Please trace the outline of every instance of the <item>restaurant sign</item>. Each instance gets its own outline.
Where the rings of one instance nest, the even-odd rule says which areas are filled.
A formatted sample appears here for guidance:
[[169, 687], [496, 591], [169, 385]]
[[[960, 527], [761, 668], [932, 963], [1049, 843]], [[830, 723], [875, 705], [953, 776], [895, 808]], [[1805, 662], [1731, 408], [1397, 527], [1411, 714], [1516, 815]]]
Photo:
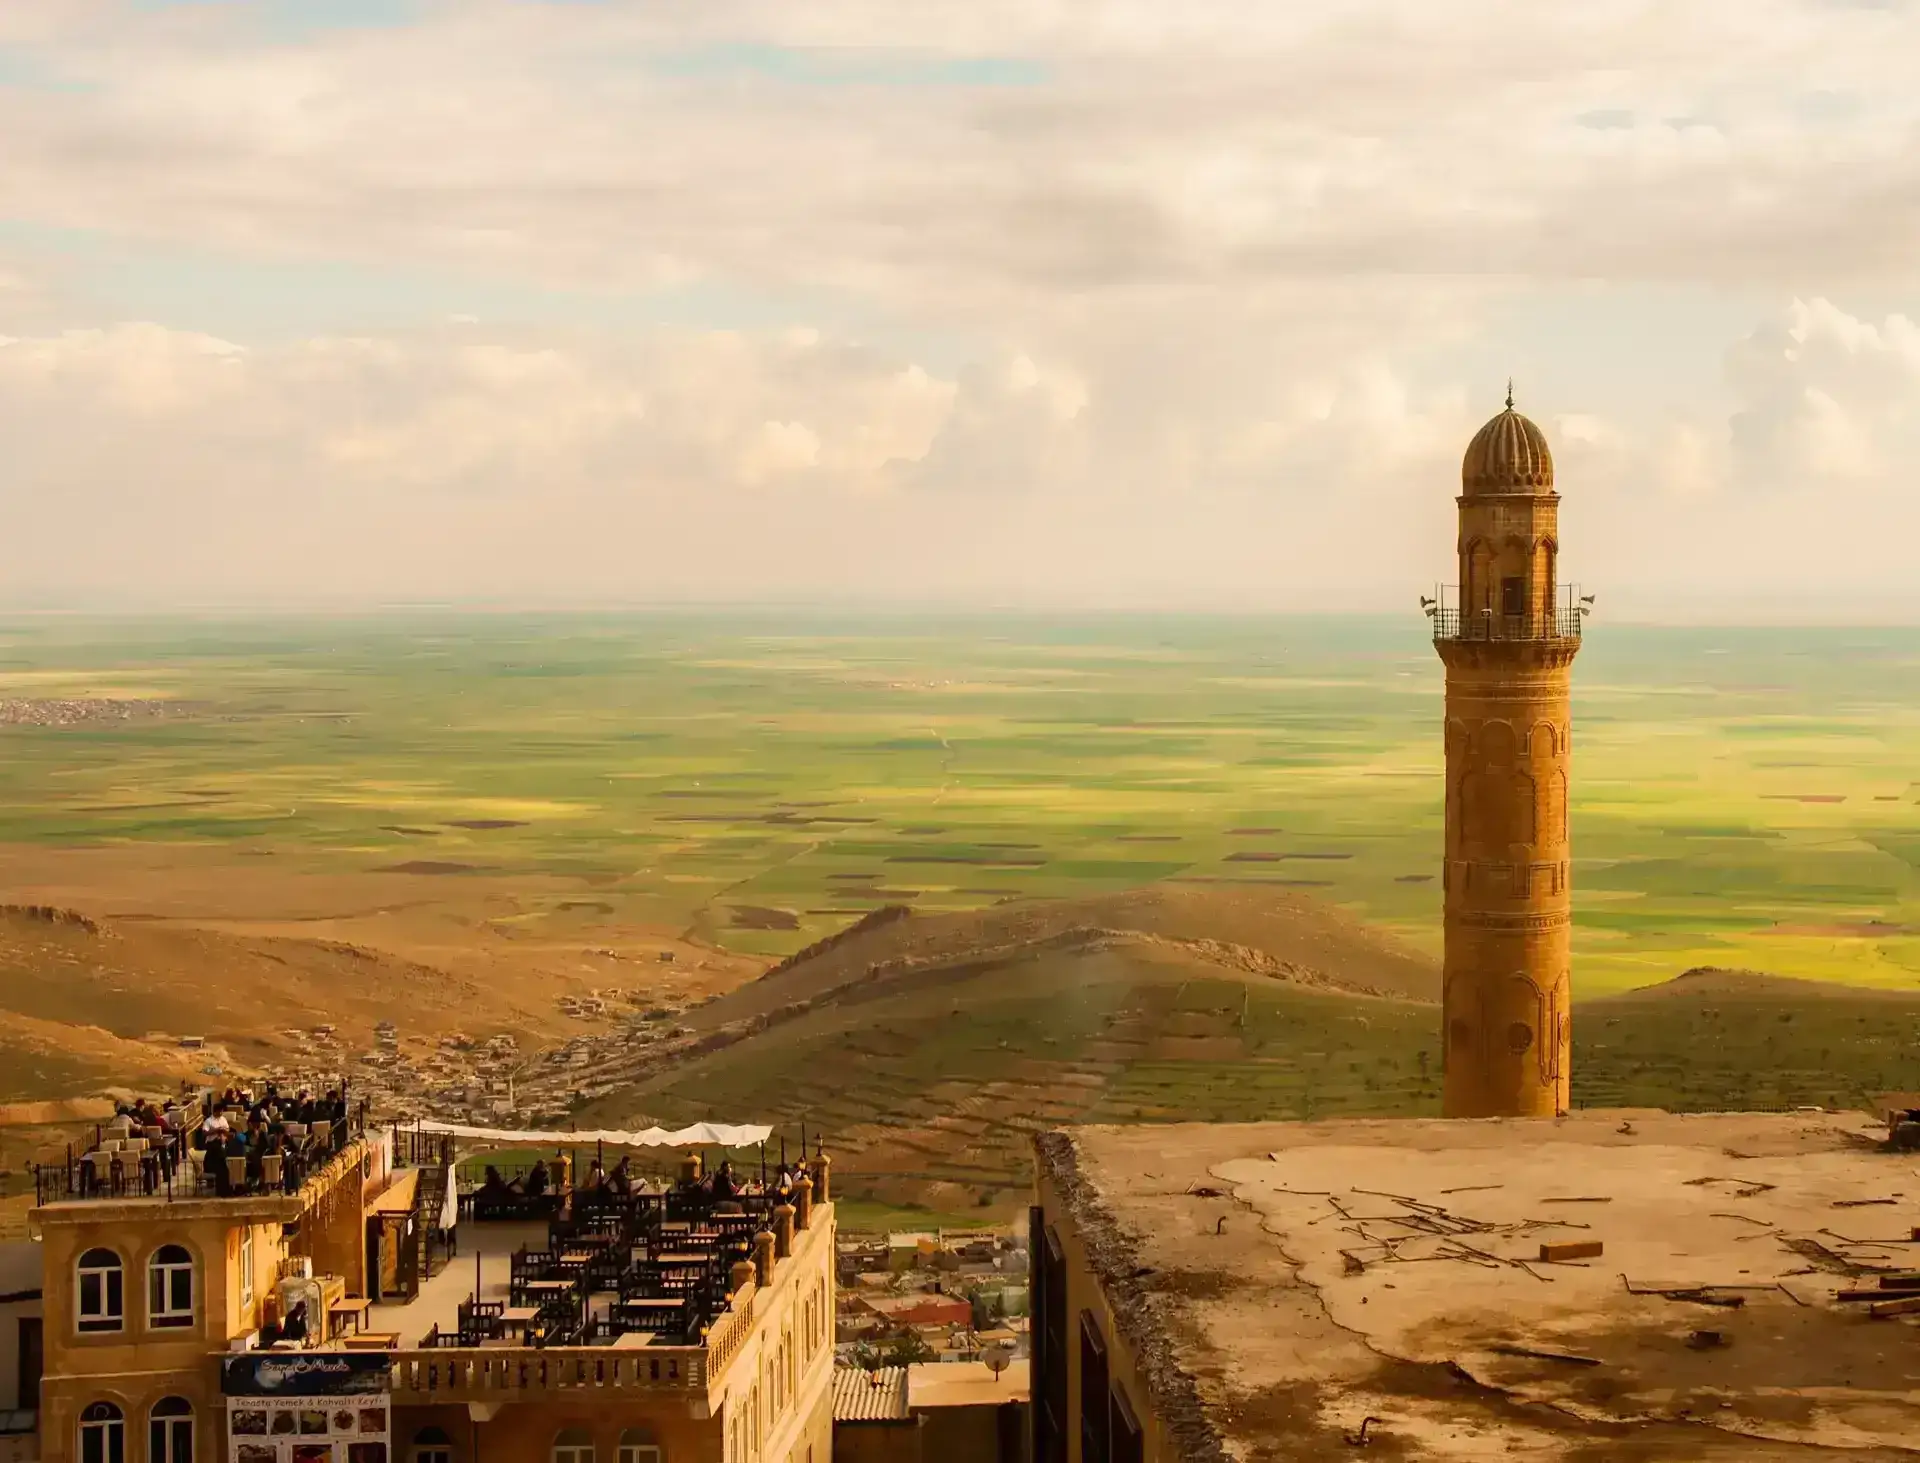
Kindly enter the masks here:
[[221, 1391], [229, 1397], [319, 1397], [380, 1394], [390, 1391], [391, 1359], [381, 1352], [259, 1352], [222, 1358]]

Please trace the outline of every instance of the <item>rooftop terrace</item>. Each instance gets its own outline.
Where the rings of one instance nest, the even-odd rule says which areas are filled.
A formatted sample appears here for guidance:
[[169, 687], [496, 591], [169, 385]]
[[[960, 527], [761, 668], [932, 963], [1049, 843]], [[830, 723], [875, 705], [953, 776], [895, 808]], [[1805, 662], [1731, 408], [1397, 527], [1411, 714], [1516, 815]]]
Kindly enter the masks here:
[[[1588, 1111], [1553, 1121], [1369, 1121], [1075, 1129], [1038, 1140], [1047, 1209], [1067, 1212], [1111, 1304], [1114, 1326], [1140, 1364], [1156, 1416], [1175, 1433], [1183, 1459], [1269, 1456], [1277, 1439], [1297, 1458], [1352, 1457], [1361, 1428], [1380, 1457], [1541, 1460], [1910, 1458], [1920, 1423], [1920, 1298], [1907, 1276], [1920, 1268], [1920, 1156], [1886, 1150], [1887, 1126], [1854, 1114], [1676, 1115]], [[1598, 1254], [1542, 1248], [1571, 1242], [1599, 1246]]]
[[96, 1127], [89, 1143], [67, 1152], [64, 1162], [38, 1164], [34, 1173], [37, 1206], [146, 1200], [169, 1203], [212, 1200], [256, 1200], [297, 1195], [366, 1131], [366, 1108], [334, 1093], [320, 1098], [272, 1094], [229, 1101], [204, 1091], [157, 1104], [149, 1103]]
[[812, 1202], [812, 1179], [803, 1175], [792, 1187], [749, 1185], [734, 1193], [688, 1180], [624, 1192], [609, 1187], [538, 1196], [552, 1212], [543, 1220], [532, 1215], [542, 1204], [529, 1196], [470, 1194], [469, 1209], [514, 1216], [461, 1222], [461, 1255], [425, 1282], [416, 1298], [404, 1304], [375, 1306], [367, 1316], [370, 1331], [392, 1337], [395, 1395], [404, 1401], [498, 1402], [589, 1388], [639, 1388], [708, 1395], [748, 1336], [765, 1292], [782, 1283], [789, 1263], [832, 1243], [832, 1208]]

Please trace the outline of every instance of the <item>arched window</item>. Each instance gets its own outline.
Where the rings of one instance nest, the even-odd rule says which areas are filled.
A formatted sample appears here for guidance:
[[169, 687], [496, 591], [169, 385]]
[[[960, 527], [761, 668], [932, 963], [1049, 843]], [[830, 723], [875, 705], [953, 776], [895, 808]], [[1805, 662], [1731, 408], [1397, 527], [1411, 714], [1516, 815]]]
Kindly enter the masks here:
[[658, 1444], [653, 1433], [649, 1429], [627, 1429], [622, 1433], [619, 1443], [617, 1463], [664, 1463], [665, 1457], [663, 1448]]
[[125, 1430], [123, 1414], [118, 1406], [108, 1402], [94, 1402], [82, 1410], [79, 1431], [79, 1463], [125, 1463]]
[[169, 1244], [156, 1249], [149, 1262], [148, 1323], [151, 1328], [189, 1328], [194, 1322], [194, 1262], [191, 1253], [181, 1245]]
[[194, 1463], [194, 1422], [192, 1406], [187, 1400], [179, 1397], [167, 1397], [156, 1403], [149, 1413], [149, 1430], [148, 1463]]
[[556, 1436], [551, 1455], [551, 1463], [595, 1463], [595, 1450], [591, 1435], [587, 1430], [580, 1428], [570, 1428], [562, 1431]]
[[124, 1309], [123, 1288], [124, 1280], [122, 1263], [118, 1254], [111, 1249], [97, 1248], [86, 1252], [80, 1257], [77, 1267], [77, 1329], [83, 1333], [118, 1332], [123, 1328]]
[[453, 1463], [452, 1440], [446, 1432], [436, 1427], [429, 1427], [421, 1430], [414, 1436], [410, 1456], [410, 1463]]

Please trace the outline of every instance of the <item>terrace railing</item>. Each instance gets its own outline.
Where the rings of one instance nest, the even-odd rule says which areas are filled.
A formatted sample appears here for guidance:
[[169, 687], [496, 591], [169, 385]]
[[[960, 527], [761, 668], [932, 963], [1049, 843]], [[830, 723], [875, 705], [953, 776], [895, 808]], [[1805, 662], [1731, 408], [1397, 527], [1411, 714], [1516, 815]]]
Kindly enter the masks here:
[[81, 1155], [70, 1153], [64, 1163], [35, 1165], [34, 1173], [36, 1204], [139, 1198], [171, 1202], [258, 1198], [295, 1194], [364, 1131], [364, 1112], [355, 1112], [347, 1117], [309, 1126], [308, 1136], [297, 1146], [245, 1162], [240, 1176], [207, 1172], [205, 1151], [187, 1146], [190, 1129], [178, 1135], [174, 1151], [110, 1152], [100, 1146], [104, 1136], [97, 1132], [94, 1147]]
[[1462, 606], [1458, 586], [1438, 585], [1432, 598], [1422, 600], [1422, 605], [1431, 622], [1434, 642], [1479, 643], [1578, 641], [1582, 638], [1582, 622], [1591, 605], [1592, 597], [1580, 597], [1577, 585], [1561, 585], [1555, 595], [1559, 602], [1549, 607], [1531, 606], [1523, 613], [1503, 613], [1486, 603], [1476, 607]]
[[393, 1401], [399, 1405], [555, 1399], [588, 1393], [638, 1390], [674, 1393], [705, 1393], [709, 1376], [720, 1375], [709, 1346], [622, 1349], [600, 1347], [498, 1348], [471, 1350], [433, 1349], [393, 1353]]
[[1580, 639], [1584, 615], [1577, 609], [1557, 609], [1550, 614], [1524, 615], [1504, 615], [1486, 611], [1463, 611], [1455, 607], [1435, 608], [1432, 614], [1434, 640], [1456, 642], [1520, 642]]

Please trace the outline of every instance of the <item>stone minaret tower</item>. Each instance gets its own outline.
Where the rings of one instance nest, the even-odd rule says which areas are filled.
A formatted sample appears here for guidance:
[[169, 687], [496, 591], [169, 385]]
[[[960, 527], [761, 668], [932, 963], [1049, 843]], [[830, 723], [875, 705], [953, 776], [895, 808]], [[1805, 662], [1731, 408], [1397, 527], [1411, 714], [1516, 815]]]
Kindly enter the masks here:
[[1549, 446], [1536, 424], [1514, 411], [1510, 387], [1505, 409], [1476, 433], [1465, 453], [1458, 509], [1458, 588], [1451, 605], [1445, 592], [1427, 605], [1446, 675], [1443, 1048], [1444, 1114], [1449, 1117], [1551, 1116], [1568, 1111], [1570, 1090], [1570, 869], [1568, 814], [1571, 673], [1585, 607], [1557, 585], [1558, 505]]

